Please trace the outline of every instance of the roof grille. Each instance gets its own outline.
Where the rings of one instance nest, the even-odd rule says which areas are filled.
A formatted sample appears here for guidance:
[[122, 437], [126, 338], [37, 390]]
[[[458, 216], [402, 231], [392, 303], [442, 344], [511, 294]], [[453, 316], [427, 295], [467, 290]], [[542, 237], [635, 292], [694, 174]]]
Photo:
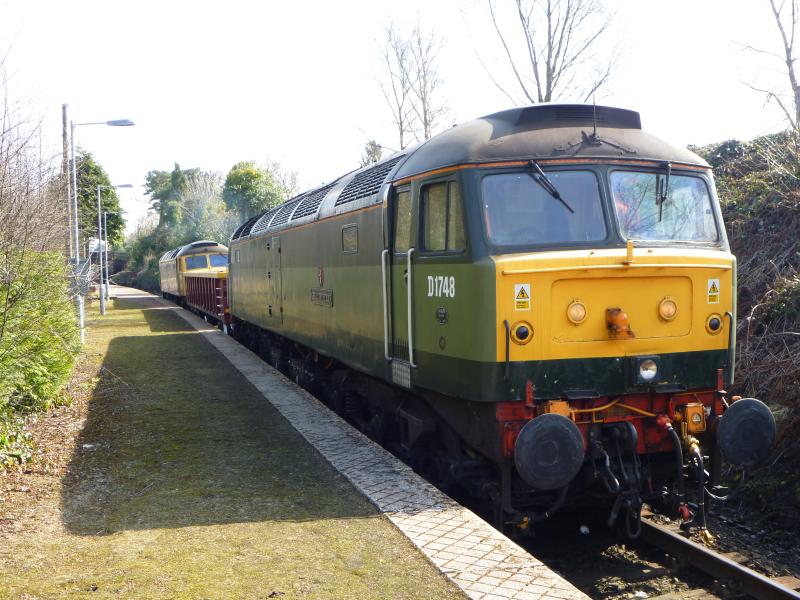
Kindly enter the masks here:
[[291, 200], [283, 204], [280, 208], [270, 224], [270, 228], [278, 226], [287, 223], [294, 209], [302, 199], [301, 197], [294, 200]]
[[404, 155], [401, 155], [386, 161], [366, 170], [356, 174], [343, 190], [336, 201], [336, 206], [350, 202], [376, 194], [385, 180], [392, 168]]
[[268, 210], [264, 213], [255, 225], [251, 228], [251, 234], [257, 234], [262, 232], [268, 229], [271, 220], [275, 214], [280, 210], [280, 206]]
[[236, 228], [236, 231], [234, 231], [232, 236], [231, 237], [232, 240], [237, 240], [239, 239], [239, 235], [242, 231], [243, 228], [244, 230], [244, 223], [243, 223]]
[[323, 200], [335, 183], [332, 183], [312, 191], [304, 195], [301, 199], [300, 204], [292, 216], [292, 220], [296, 219], [316, 213]]
[[258, 220], [262, 215], [262, 213], [253, 217], [246, 222], [243, 227], [240, 233], [240, 238], [244, 237], [250, 234], [251, 230], [253, 226]]
[[242, 223], [234, 232], [231, 237], [232, 240], [235, 240], [239, 238], [242, 231], [246, 223]]
[[516, 125], [534, 128], [571, 127], [579, 126], [588, 127], [596, 124], [606, 127], [636, 129], [641, 129], [641, 122], [639, 114], [634, 111], [604, 106], [582, 105], [552, 105], [540, 104], [516, 110], [503, 111], [516, 116]]

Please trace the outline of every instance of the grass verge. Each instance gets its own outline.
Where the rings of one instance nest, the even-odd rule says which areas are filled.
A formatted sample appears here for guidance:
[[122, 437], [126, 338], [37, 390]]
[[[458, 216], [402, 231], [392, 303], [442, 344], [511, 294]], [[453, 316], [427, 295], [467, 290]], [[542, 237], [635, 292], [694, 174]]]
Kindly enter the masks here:
[[[0, 597], [83, 597], [89, 592], [98, 597], [317, 598], [435, 598], [460, 596], [459, 591], [444, 577], [342, 477], [323, 460], [228, 362], [181, 319], [149, 298], [117, 299], [106, 317], [90, 316], [87, 346], [79, 361], [87, 397], [73, 407], [43, 416], [42, 423], [60, 422], [60, 437], [51, 442], [68, 448], [61, 465], [49, 465], [46, 477], [35, 462], [31, 470], [6, 481], [0, 519]], [[46, 483], [25, 493], [27, 477]]]

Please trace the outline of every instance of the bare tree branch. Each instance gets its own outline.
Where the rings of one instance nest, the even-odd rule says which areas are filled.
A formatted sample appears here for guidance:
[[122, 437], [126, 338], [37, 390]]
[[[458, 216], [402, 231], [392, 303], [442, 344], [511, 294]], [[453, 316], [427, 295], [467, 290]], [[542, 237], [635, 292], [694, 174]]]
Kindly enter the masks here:
[[442, 42], [431, 32], [425, 32], [418, 21], [409, 35], [403, 35], [392, 23], [386, 27], [386, 43], [383, 49], [383, 60], [385, 67], [385, 78], [380, 88], [391, 111], [398, 135], [400, 151], [407, 146], [409, 134], [418, 141], [429, 138], [448, 109], [441, 99], [441, 89], [442, 81], [437, 70], [438, 54], [442, 47]]
[[488, 3], [493, 24], [498, 36], [500, 39], [513, 72], [524, 94], [532, 104], [535, 101], [524, 84], [517, 68], [516, 63], [513, 58], [506, 42], [506, 40], [497, 22], [493, 0], [488, 0]]
[[475, 51], [476, 57], [487, 75], [492, 82], [497, 88], [497, 89], [507, 97], [512, 104], [517, 105], [518, 103], [509, 93], [506, 89], [499, 84], [485, 64], [479, 54]]
[[402, 38], [395, 26], [390, 24], [386, 29], [386, 43], [383, 49], [383, 59], [385, 64], [387, 80], [381, 84], [381, 90], [392, 114], [397, 131], [400, 149], [404, 150], [408, 143], [406, 135], [413, 134], [413, 118], [411, 106], [412, 83], [411, 78], [411, 54], [408, 42]]
[[434, 38], [433, 34], [423, 32], [421, 26], [417, 23], [411, 35], [410, 42], [413, 70], [413, 74], [410, 80], [412, 90], [415, 96], [412, 103], [412, 108], [422, 129], [423, 139], [429, 139], [442, 116], [447, 112], [447, 108], [440, 100], [440, 90], [442, 82], [438, 75], [437, 62], [438, 53], [441, 48], [442, 43]]
[[774, 100], [778, 105], [784, 114], [792, 129], [797, 129], [797, 123], [790, 110], [786, 106], [780, 96], [773, 91], [758, 87], [745, 81], [745, 85], [754, 91], [762, 93], [766, 95], [768, 100]]
[[[612, 18], [605, 10], [600, 0], [515, 0], [515, 18], [525, 50], [524, 61], [512, 52], [512, 31], [502, 26], [494, 0], [487, 0], [491, 21], [516, 82], [529, 102], [545, 102], [572, 97], [588, 98], [610, 80], [616, 61], [617, 50], [611, 51], [608, 57], [600, 59], [593, 54], [602, 38], [606, 37]], [[536, 94], [532, 92], [525, 79], [534, 82]], [[501, 87], [496, 79], [491, 77], [496, 86]], [[511, 97], [510, 93], [503, 88], [504, 95]], [[579, 85], [582, 80], [587, 85]], [[594, 74], [590, 75], [593, 66]]]
[[795, 44], [798, 22], [798, 0], [788, 0], [789, 4], [788, 17], [784, 12], [787, 2], [783, 0], [779, 4], [774, 0], [768, 0], [773, 17], [781, 39], [783, 50], [783, 55], [779, 55], [773, 52], [748, 45], [739, 44], [745, 49], [755, 53], [762, 54], [779, 59], [785, 66], [791, 94], [791, 105], [782, 99], [779, 91], [766, 89], [750, 84], [746, 84], [752, 89], [766, 95], [768, 101], [774, 101], [785, 115], [788, 122], [793, 130], [797, 132], [800, 125], [800, 86], [796, 71]]

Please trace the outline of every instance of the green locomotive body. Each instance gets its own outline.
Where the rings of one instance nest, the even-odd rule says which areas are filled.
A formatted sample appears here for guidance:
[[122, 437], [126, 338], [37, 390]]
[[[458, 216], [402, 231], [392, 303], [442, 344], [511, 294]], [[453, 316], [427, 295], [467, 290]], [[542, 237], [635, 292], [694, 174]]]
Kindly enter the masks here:
[[[683, 504], [683, 469], [714, 457], [711, 480], [719, 466], [718, 450], [748, 465], [764, 457], [774, 440], [774, 420], [761, 403], [747, 401], [724, 420], [728, 404], [724, 387], [732, 381], [735, 313], [735, 258], [730, 254], [710, 169], [699, 157], [642, 131], [637, 112], [581, 105], [542, 105], [500, 112], [450, 129], [418, 146], [305, 193], [240, 225], [230, 240], [229, 295], [234, 335], [388, 445], [405, 453], [418, 468], [494, 501], [498, 521], [522, 527], [559, 507], [567, 496], [588, 499], [587, 490], [604, 489], [611, 500], [613, 521], [621, 511], [635, 520], [644, 495]], [[640, 456], [648, 456], [647, 472], [642, 472]]]

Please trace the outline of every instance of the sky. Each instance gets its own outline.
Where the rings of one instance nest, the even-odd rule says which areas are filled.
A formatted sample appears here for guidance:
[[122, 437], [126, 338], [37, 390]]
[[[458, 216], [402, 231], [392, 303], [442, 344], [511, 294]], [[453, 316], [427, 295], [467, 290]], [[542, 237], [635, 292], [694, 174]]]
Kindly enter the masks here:
[[[492, 83], [481, 63], [510, 90], [514, 87], [483, 0], [372, 0], [304, 1], [242, 0], [216, 1], [0, 0], [0, 56], [4, 56], [7, 96], [23, 103], [31, 118], [40, 120], [45, 147], [60, 152], [62, 103], [68, 103], [69, 118], [79, 123], [127, 118], [137, 123], [134, 127], [77, 126], [75, 144], [93, 153], [115, 183], [136, 186], [119, 192], [130, 232], [149, 206], [143, 187], [145, 174], [152, 169], [172, 170], [174, 163], [225, 174], [239, 160], [278, 161], [285, 169], [297, 172], [301, 190], [329, 181], [357, 167], [366, 141], [373, 139], [390, 148], [398, 146], [390, 114], [379, 83], [384, 74], [381, 58], [385, 27], [392, 21], [401, 30], [418, 22], [443, 42], [438, 58], [442, 100], [450, 108], [444, 127], [513, 107], [507, 96]], [[639, 110], [644, 128], [674, 143], [701, 145], [733, 138], [748, 139], [784, 128], [782, 113], [749, 85], [779, 90], [787, 78], [777, 57], [745, 49], [745, 45], [776, 53], [782, 50], [768, 0], [604, 0], [614, 16], [608, 38], [597, 53], [620, 52], [610, 84], [596, 97], [597, 103]], [[501, 17], [502, 27], [514, 27], [513, 20]]]

